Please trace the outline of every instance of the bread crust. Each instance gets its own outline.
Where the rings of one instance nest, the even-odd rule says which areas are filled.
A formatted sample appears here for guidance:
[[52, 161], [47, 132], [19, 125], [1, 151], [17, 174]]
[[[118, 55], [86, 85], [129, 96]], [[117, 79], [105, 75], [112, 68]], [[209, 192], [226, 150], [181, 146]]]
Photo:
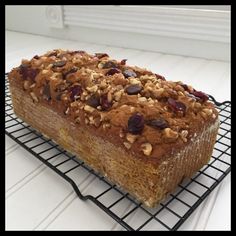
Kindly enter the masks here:
[[[76, 111], [71, 105], [75, 100], [63, 103], [53, 98], [53, 91], [50, 92], [51, 100], [45, 99], [45, 93], [39, 94], [45, 86], [42, 73], [44, 69], [34, 65], [34, 58], [30, 62], [32, 68], [41, 68], [32, 83], [30, 76], [23, 78], [19, 68], [14, 68], [9, 75], [10, 87], [14, 111], [19, 117], [37, 130], [53, 140], [67, 150], [76, 155], [97, 171], [127, 191], [149, 207], [154, 207], [165, 198], [167, 194], [173, 191], [183, 178], [191, 176], [208, 162], [212, 153], [219, 125], [217, 112], [212, 103], [205, 101], [198, 102], [201, 107], [190, 109], [197, 101], [189, 101], [187, 95], [183, 98], [179, 97], [175, 100], [182, 101], [189, 109], [184, 114], [164, 109], [168, 103], [157, 96], [158, 103], [145, 103], [141, 106], [138, 101], [140, 97], [123, 94], [121, 100], [118, 101], [118, 106], [113, 108], [115, 101], [109, 110], [102, 110], [89, 106], [85, 108], [87, 101], [79, 101], [81, 107], [76, 107], [79, 111], [80, 116], [75, 116]], [[164, 108], [162, 117], [170, 123], [168, 128], [156, 129], [145, 124], [141, 134], [133, 134], [127, 131], [127, 123], [130, 116], [135, 113], [139, 113], [150, 118], [157, 110]], [[137, 73], [143, 73], [150, 77], [150, 72], [134, 67], [128, 67]], [[47, 74], [46, 79], [50, 84], [55, 73], [65, 73], [60, 71]], [[95, 85], [101, 86], [102, 80], [90, 85], [89, 89]], [[170, 82], [164, 81], [162, 87], [173, 84]], [[96, 117], [100, 119], [98, 127], [95, 122]], [[108, 93], [117, 85], [113, 85], [108, 89]], [[66, 115], [67, 107], [71, 109], [70, 113]], [[28, 88], [25, 81], [29, 81], [28, 86], [33, 88]], [[46, 63], [49, 58], [44, 55]], [[140, 81], [140, 75], [135, 80]], [[95, 63], [97, 67], [101, 61]], [[91, 71], [91, 64], [87, 66]], [[191, 114], [198, 111], [198, 115]], [[145, 88], [146, 83], [141, 85]], [[174, 137], [177, 132], [178, 138]], [[90, 97], [95, 94], [91, 92]], [[87, 54], [81, 57], [86, 58]], [[123, 80], [118, 85], [123, 84]], [[59, 81], [56, 77], [55, 82]], [[151, 144], [151, 153], [149, 150]]]

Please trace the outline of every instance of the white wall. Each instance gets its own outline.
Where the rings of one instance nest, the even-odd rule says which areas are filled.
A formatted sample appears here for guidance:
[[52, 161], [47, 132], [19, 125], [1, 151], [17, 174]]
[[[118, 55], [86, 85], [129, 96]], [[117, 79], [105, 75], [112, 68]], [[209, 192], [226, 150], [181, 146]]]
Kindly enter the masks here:
[[[6, 29], [10, 30], [61, 38], [84, 41], [101, 44], [131, 48], [135, 48], [166, 53], [230, 61], [230, 12], [229, 6], [222, 7], [224, 11], [219, 11], [219, 6], [215, 6], [216, 10], [203, 10], [189, 9], [183, 10], [178, 6], [173, 5], [170, 9], [165, 6], [157, 7], [159, 6], [138, 7], [128, 6], [106, 6], [102, 7], [94, 6], [61, 6], [32, 6], [6, 6]], [[123, 21], [117, 21], [115, 17], [120, 15]], [[128, 24], [122, 24], [127, 17]], [[55, 23], [58, 16], [60, 20]], [[196, 9], [200, 6], [194, 6]], [[187, 8], [191, 6], [183, 6]], [[105, 15], [101, 15], [103, 11]]]

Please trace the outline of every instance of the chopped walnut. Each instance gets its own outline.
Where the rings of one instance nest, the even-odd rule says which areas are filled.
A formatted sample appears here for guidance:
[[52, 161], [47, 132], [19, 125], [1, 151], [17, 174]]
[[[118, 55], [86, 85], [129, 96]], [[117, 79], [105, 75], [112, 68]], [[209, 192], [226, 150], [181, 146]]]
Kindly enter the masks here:
[[145, 97], [139, 97], [138, 100], [140, 102], [146, 102], [147, 100], [147, 98]]
[[34, 88], [36, 85], [36, 83], [32, 83], [34, 84], [30, 85], [30, 88]]
[[94, 123], [95, 127], [99, 127], [101, 123], [100, 118], [101, 117], [98, 117], [94, 118]]
[[118, 101], [120, 100], [122, 95], [124, 92], [123, 88], [122, 90], [120, 90], [114, 93], [114, 98], [117, 102]]
[[129, 80], [130, 84], [136, 84], [141, 85], [141, 82], [140, 81], [136, 79], [131, 77]]
[[90, 113], [92, 113], [95, 109], [92, 107], [88, 105], [85, 105], [84, 108], [84, 110]]
[[37, 102], [36, 103], [39, 101], [37, 97], [34, 92], [30, 92], [30, 94], [33, 100], [33, 102]]
[[103, 129], [106, 129], [111, 127], [111, 124], [109, 123], [105, 123], [102, 125]]
[[210, 116], [210, 114], [211, 116], [213, 112], [212, 109], [204, 108], [202, 111], [205, 113]]
[[107, 100], [109, 103], [112, 102], [113, 97], [112, 96], [112, 91], [110, 90], [107, 95]]
[[47, 74], [49, 71], [50, 70], [42, 70], [42, 74]]
[[152, 145], [149, 143], [143, 143], [141, 146], [142, 150], [144, 154], [144, 155], [149, 156], [151, 154], [152, 150]]
[[166, 138], [173, 139], [177, 139], [178, 137], [178, 132], [175, 131], [169, 128], [165, 128], [164, 130], [164, 134]]
[[85, 89], [92, 93], [95, 93], [97, 91], [98, 87], [99, 86], [95, 85], [91, 87], [88, 87]]
[[126, 134], [126, 138], [130, 143], [134, 143], [138, 136], [137, 135], [133, 135], [129, 133]]
[[154, 89], [153, 92], [154, 96], [157, 97], [161, 97], [164, 91], [164, 88], [160, 88], [158, 89]]
[[185, 142], [187, 142], [187, 138], [186, 138], [188, 134], [188, 131], [186, 130], [182, 130], [180, 134], [181, 139]]
[[64, 114], [67, 115], [68, 115], [68, 114], [70, 110], [69, 106], [65, 111]]
[[23, 86], [25, 90], [28, 90], [30, 87], [30, 82], [27, 80], [25, 80]]
[[128, 142], [123, 142], [124, 146], [128, 149], [132, 148], [131, 147], [131, 144]]
[[119, 133], [119, 137], [122, 138], [125, 136], [124, 131], [121, 129]]
[[80, 122], [80, 117], [78, 117], [75, 119], [75, 123], [79, 124]]

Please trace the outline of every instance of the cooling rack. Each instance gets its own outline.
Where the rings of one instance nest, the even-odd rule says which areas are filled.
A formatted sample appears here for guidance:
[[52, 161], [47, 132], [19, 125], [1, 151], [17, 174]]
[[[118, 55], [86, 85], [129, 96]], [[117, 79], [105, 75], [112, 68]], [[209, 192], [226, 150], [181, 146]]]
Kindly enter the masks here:
[[[220, 121], [220, 127], [213, 153], [210, 162], [195, 174], [191, 179], [185, 180], [177, 187], [176, 191], [168, 196], [166, 200], [157, 207], [153, 209], [147, 208], [128, 194], [102, 176], [97, 173], [78, 158], [72, 155], [51, 140], [45, 137], [21, 120], [14, 114], [9, 90], [9, 86], [6, 73], [5, 78], [5, 133], [16, 142], [23, 147], [70, 184], [80, 199], [85, 201], [87, 200], [91, 201], [105, 212], [117, 222], [126, 230], [146, 230], [150, 229], [155, 230], [177, 230], [204, 200], [225, 177], [231, 170], [231, 102], [227, 101], [220, 103], [215, 100], [211, 95], [209, 99], [214, 102], [219, 113]], [[84, 170], [97, 177], [97, 179], [103, 186], [98, 194], [93, 194], [81, 192], [75, 178], [71, 177], [70, 173], [75, 170], [80, 171]], [[113, 202], [106, 202], [102, 200], [108, 195], [113, 194], [114, 192], [117, 196]], [[116, 212], [121, 206], [127, 204], [126, 210], [121, 213]], [[62, 155], [61, 162], [56, 164], [52, 160]], [[36, 143], [32, 147], [32, 142]], [[63, 166], [68, 168], [61, 168]]]

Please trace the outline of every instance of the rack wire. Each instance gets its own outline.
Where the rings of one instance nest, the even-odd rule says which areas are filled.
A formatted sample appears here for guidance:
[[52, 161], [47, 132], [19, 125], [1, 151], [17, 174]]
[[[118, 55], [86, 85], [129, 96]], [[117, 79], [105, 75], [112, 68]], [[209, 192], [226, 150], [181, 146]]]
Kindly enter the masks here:
[[[226, 176], [231, 170], [231, 102], [227, 101], [220, 103], [215, 100], [211, 95], [210, 98], [215, 104], [219, 112], [220, 122], [220, 127], [212, 157], [208, 165], [206, 165], [194, 175], [191, 179], [185, 180], [177, 187], [176, 191], [168, 196], [167, 199], [154, 209], [150, 209], [146, 207], [141, 203], [102, 176], [97, 173], [77, 157], [72, 155], [51, 140], [45, 137], [28, 125], [14, 114], [9, 90], [9, 86], [6, 73], [5, 78], [5, 133], [17, 143], [28, 151], [43, 163], [54, 171], [72, 186], [79, 198], [85, 201], [90, 200], [120, 224], [125, 230], [146, 230], [150, 229], [155, 230], [177, 230], [204, 200]], [[100, 192], [95, 194], [85, 193], [79, 189], [76, 178], [71, 177], [70, 173], [75, 170], [80, 171], [84, 170], [97, 177], [98, 182], [103, 184]], [[107, 195], [114, 194], [118, 195], [113, 202], [107, 202], [103, 200]], [[117, 209], [123, 206], [125, 203], [128, 207], [121, 214], [117, 213]], [[52, 161], [59, 156], [61, 161], [58, 163]]]

